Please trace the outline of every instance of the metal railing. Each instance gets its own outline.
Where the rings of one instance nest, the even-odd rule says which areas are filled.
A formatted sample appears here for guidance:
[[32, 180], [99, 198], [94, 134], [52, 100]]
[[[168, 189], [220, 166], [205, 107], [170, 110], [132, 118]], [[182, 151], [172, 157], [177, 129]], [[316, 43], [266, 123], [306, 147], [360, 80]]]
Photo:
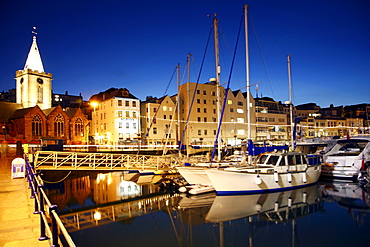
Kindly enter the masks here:
[[111, 170], [124, 170], [133, 169], [140, 170], [149, 169], [153, 170], [170, 169], [178, 163], [178, 159], [174, 157], [163, 156], [143, 155], [124, 154], [106, 153], [91, 153], [47, 151], [36, 151], [34, 161], [34, 166], [36, 170], [41, 168], [44, 169], [63, 169], [74, 170], [78, 169]]
[[[64, 239], [68, 246], [72, 247], [76, 246], [70, 236], [59, 217], [56, 211], [58, 206], [51, 204], [43, 188], [43, 184], [41, 178], [35, 173], [34, 169], [29, 162], [26, 156], [26, 173], [27, 179], [31, 193], [31, 198], [34, 198], [34, 214], [40, 214], [40, 236], [38, 240], [42, 241], [50, 239], [53, 247], [63, 246], [59, 237], [59, 233], [63, 234]], [[48, 223], [48, 219], [51, 219], [51, 226], [49, 227]]]

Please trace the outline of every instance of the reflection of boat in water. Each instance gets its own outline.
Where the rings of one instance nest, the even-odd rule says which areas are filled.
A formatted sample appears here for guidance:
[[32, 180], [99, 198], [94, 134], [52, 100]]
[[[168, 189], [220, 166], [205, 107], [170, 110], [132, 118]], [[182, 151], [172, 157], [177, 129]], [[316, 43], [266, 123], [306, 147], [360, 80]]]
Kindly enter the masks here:
[[359, 183], [331, 180], [333, 181], [326, 181], [321, 184], [325, 197], [324, 196], [324, 201], [337, 202], [339, 206], [347, 209], [348, 214], [352, 216], [360, 225], [363, 224], [363, 219], [366, 214], [370, 213], [370, 193], [361, 187]]
[[[262, 214], [266, 215], [266, 219], [272, 218], [271, 216], [267, 216], [267, 214], [272, 212], [276, 214], [282, 210], [291, 210], [299, 208], [310, 208], [312, 204], [315, 208], [321, 201], [321, 192], [316, 184], [309, 187], [293, 190], [281, 192], [248, 195], [230, 196], [218, 196], [216, 197], [208, 214], [206, 220], [210, 222], [220, 222], [238, 219], [257, 215], [261, 216]], [[304, 210], [299, 210], [303, 213], [304, 213]]]

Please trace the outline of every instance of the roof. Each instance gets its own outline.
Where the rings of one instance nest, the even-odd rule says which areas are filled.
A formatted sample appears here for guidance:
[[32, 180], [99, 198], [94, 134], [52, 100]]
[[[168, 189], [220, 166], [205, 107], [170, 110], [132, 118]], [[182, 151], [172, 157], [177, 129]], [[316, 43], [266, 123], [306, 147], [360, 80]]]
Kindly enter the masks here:
[[113, 98], [118, 98], [116, 97], [123, 98], [138, 99], [138, 98], [131, 94], [128, 89], [124, 88], [116, 89], [118, 88], [111, 88], [107, 90], [98, 94], [93, 95], [90, 99], [90, 101], [102, 101]]
[[50, 108], [44, 109], [42, 110], [47, 117], [56, 107], [52, 107]]
[[5, 102], [0, 102], [0, 122], [4, 122], [3, 123], [7, 122], [10, 117], [12, 116], [15, 111], [22, 108], [22, 105], [17, 103]]
[[15, 111], [13, 113], [9, 119], [15, 119], [24, 117], [25, 115], [33, 109], [35, 108], [33, 107], [27, 107], [29, 108], [18, 109]]

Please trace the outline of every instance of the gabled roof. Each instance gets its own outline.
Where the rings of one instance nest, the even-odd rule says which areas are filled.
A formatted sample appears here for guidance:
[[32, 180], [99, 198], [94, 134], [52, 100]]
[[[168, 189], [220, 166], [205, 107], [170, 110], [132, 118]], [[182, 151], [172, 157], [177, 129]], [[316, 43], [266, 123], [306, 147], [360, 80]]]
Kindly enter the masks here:
[[8, 119], [15, 119], [24, 117], [26, 114], [34, 109], [34, 107], [27, 107], [29, 108], [18, 109], [14, 112], [13, 113], [11, 117]]
[[57, 107], [52, 107], [50, 108], [44, 109], [42, 110], [47, 117], [52, 111], [55, 111], [53, 110]]
[[22, 104], [6, 102], [0, 102], [0, 122], [4, 122], [3, 123], [7, 122], [10, 117], [12, 116], [15, 111], [22, 108]]
[[71, 118], [74, 116], [78, 109], [79, 108], [67, 108], [65, 111], [66, 114]]
[[36, 70], [41, 73], [42, 72], [44, 72], [44, 70], [41, 58], [38, 47], [36, 41], [36, 36], [33, 37], [33, 42], [30, 49], [25, 65], [24, 70], [29, 69], [36, 71], [34, 70]]

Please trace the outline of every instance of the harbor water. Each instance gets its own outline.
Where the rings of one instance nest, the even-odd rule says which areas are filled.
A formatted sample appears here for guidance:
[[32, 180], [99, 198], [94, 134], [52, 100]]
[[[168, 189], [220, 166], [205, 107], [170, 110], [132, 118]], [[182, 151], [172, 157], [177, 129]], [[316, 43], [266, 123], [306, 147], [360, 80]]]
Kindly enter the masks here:
[[179, 178], [175, 175], [169, 176], [121, 172], [110, 172], [104, 173], [76, 171], [71, 172], [65, 171], [50, 172], [46, 171], [41, 176], [45, 183], [45, 189], [52, 203], [58, 206], [58, 214], [77, 246], [132, 246], [242, 246], [293, 246], [297, 247], [314, 246], [370, 246], [369, 232], [370, 228], [370, 196], [366, 186], [346, 181], [321, 181], [316, 185], [296, 190], [266, 194], [234, 196], [218, 196], [214, 193], [193, 196], [177, 193], [172, 182]]

